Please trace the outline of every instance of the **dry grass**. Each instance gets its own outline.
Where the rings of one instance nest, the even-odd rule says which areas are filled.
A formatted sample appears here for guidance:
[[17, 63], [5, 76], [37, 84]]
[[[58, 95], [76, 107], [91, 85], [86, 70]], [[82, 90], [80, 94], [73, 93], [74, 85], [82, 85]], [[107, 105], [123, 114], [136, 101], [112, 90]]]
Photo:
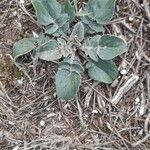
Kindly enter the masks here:
[[[32, 34], [32, 31], [39, 32], [41, 28], [34, 19], [34, 13], [29, 2], [22, 4], [17, 1], [12, 1], [2, 0], [0, 3], [0, 150], [49, 150], [98, 150], [146, 150], [150, 149], [150, 37], [149, 33], [150, 27], [150, 16], [148, 0], [139, 1], [131, 0], [126, 0], [118, 1], [116, 8], [116, 13], [113, 21], [106, 27], [108, 33], [112, 33], [120, 36], [126, 40], [128, 44], [128, 52], [116, 59], [120, 73], [118, 79], [110, 86], [91, 82], [85, 77], [77, 99], [71, 102], [62, 102], [56, 97], [54, 81], [54, 77], [57, 67], [55, 64], [42, 61], [36, 62], [36, 66], [26, 62], [31, 79], [33, 84], [31, 85], [23, 74], [14, 67], [11, 55], [12, 51], [12, 44], [19, 39]], [[42, 125], [41, 121], [45, 122]]]

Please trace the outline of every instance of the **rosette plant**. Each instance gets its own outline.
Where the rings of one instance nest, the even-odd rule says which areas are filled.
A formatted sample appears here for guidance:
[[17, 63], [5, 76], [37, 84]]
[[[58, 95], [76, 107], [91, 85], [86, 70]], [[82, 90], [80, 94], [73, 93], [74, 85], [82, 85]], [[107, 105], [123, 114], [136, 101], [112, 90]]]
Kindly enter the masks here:
[[117, 68], [115, 64], [112, 59], [123, 53], [127, 51], [127, 46], [125, 41], [117, 36], [105, 34], [105, 26], [109, 23], [113, 16], [115, 7], [115, 0], [88, 0], [84, 7], [79, 12], [76, 1], [70, 0], [65, 0], [61, 3], [55, 0], [30, 0], [33, 6], [36, 14], [37, 20], [43, 27], [43, 32], [37, 37], [30, 37], [22, 39], [16, 42], [13, 47], [13, 55], [15, 63], [18, 67], [22, 66], [19, 62], [19, 57], [28, 53], [30, 53], [33, 58], [38, 58], [47, 61], [54, 61], [58, 60], [59, 64], [55, 79], [56, 87], [56, 92], [58, 97], [63, 100], [70, 100], [74, 98], [77, 94], [82, 80], [82, 74], [86, 71], [91, 79], [104, 83], [109, 84], [113, 82], [113, 80], [117, 78], [118, 72]]

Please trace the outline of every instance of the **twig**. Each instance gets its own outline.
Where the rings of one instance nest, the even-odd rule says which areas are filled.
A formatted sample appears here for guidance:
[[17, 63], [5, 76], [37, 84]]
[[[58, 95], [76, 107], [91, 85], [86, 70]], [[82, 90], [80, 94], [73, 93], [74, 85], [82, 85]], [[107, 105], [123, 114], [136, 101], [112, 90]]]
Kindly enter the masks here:
[[90, 101], [93, 94], [93, 88], [99, 84], [99, 82], [94, 82], [92, 85], [92, 86], [89, 90], [87, 94], [86, 94], [84, 106], [87, 108], [89, 107]]
[[145, 12], [150, 22], [150, 8], [149, 4], [147, 0], [143, 0], [144, 8], [145, 8]]
[[82, 113], [82, 109], [79, 103], [78, 98], [79, 97], [76, 97], [76, 101], [79, 113], [79, 118], [82, 126], [86, 125], [85, 124], [83, 120]]
[[120, 103], [119, 102], [123, 96], [125, 94], [129, 91], [138, 80], [140, 78], [136, 75], [132, 75], [126, 82], [119, 90], [117, 94], [113, 96], [115, 97], [112, 98], [112, 103], [116, 105], [116, 104]]
[[132, 144], [133, 147], [137, 146], [141, 144], [147, 140], [150, 136], [150, 134], [147, 134], [144, 138]]

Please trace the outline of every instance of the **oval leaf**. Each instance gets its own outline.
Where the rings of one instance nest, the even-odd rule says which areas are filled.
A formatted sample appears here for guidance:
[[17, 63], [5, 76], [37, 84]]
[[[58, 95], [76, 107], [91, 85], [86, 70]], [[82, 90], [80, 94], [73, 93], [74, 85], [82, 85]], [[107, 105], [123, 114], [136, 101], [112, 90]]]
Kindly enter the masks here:
[[58, 72], [57, 72], [55, 80], [56, 80], [56, 92], [59, 98], [61, 98], [63, 100], [70, 100], [75, 97], [79, 89], [79, 87], [81, 83], [81, 75], [75, 72], [71, 72], [67, 70], [63, 69], [62, 70], [58, 70]]
[[68, 14], [69, 18], [69, 22], [70, 22], [74, 21], [76, 14], [74, 6], [71, 5], [70, 0], [65, 0], [64, 7], [64, 12]]
[[112, 18], [114, 13], [115, 3], [116, 0], [89, 0], [86, 6], [85, 10], [90, 18], [97, 21], [98, 24], [105, 24], [109, 22]]
[[56, 19], [56, 23], [57, 23], [59, 27], [61, 27], [67, 22], [69, 18], [68, 14], [63, 14], [58, 18]]
[[82, 41], [84, 38], [84, 24], [83, 26], [82, 22], [78, 22], [74, 27], [74, 28], [71, 35], [72, 38], [76, 38], [80, 41]]
[[70, 58], [65, 58], [67, 59], [63, 60], [63, 63], [62, 61], [59, 67], [59, 69], [67, 69], [67, 70], [76, 72], [80, 74], [82, 74], [84, 72], [84, 68], [81, 63], [82, 62], [77, 61], [79, 60], [74, 60]]
[[40, 47], [39, 56], [39, 58], [47, 61], [51, 61], [56, 60], [61, 58], [62, 56], [61, 50], [59, 49], [58, 44], [56, 40], [51, 40], [47, 42]]
[[118, 72], [117, 68], [113, 61], [111, 60], [103, 60], [99, 59], [98, 62], [93, 62], [91, 65], [91, 61], [88, 69], [88, 73], [90, 77], [91, 78], [97, 81], [104, 82], [102, 83], [107, 83], [109, 84], [113, 82], [113, 80], [117, 78]]
[[45, 30], [45, 33], [48, 34], [54, 34], [52, 33], [56, 32], [59, 27], [56, 23], [55, 23], [48, 25]]
[[90, 28], [96, 32], [104, 32], [104, 30], [103, 26], [99, 24], [95, 21], [91, 19], [87, 16], [83, 16], [82, 18], [82, 22], [89, 26]]
[[93, 37], [86, 40], [85, 45], [86, 46], [84, 46], [86, 50], [85, 51], [86, 54], [89, 55], [90, 58], [95, 61], [98, 61], [98, 56], [96, 52], [99, 45], [99, 41], [101, 36], [99, 35], [97, 35]]
[[28, 53], [36, 48], [36, 39], [31, 37], [32, 38], [25, 38], [18, 41], [14, 44], [13, 49], [13, 56], [16, 62], [16, 59], [20, 56], [24, 55]]
[[46, 9], [43, 4], [41, 0], [31, 0], [33, 6], [36, 12], [36, 15], [39, 23], [43, 24], [41, 25], [45, 25], [45, 26], [50, 24], [53, 23], [53, 18], [51, 17]]
[[100, 39], [99, 44], [99, 48], [97, 49], [97, 53], [100, 58], [104, 60], [108, 60], [112, 59], [117, 56], [127, 51], [127, 46], [124, 40], [118, 37], [110, 35], [103, 35]]
[[59, 3], [55, 0], [42, 0], [44, 6], [48, 12], [51, 17], [55, 19], [59, 17], [61, 14], [61, 7], [60, 3]]

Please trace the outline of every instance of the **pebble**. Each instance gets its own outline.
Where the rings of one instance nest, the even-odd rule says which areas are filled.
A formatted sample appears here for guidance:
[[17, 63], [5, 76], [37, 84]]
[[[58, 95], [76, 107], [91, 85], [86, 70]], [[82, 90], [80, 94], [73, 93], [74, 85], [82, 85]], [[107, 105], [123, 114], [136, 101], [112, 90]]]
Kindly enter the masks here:
[[97, 114], [99, 112], [97, 110], [93, 110], [92, 112], [93, 114]]
[[45, 122], [46, 121], [42, 120], [41, 119], [40, 124], [42, 127], [45, 126]]
[[119, 72], [123, 75], [126, 75], [127, 74], [127, 70], [125, 69], [123, 69]]

